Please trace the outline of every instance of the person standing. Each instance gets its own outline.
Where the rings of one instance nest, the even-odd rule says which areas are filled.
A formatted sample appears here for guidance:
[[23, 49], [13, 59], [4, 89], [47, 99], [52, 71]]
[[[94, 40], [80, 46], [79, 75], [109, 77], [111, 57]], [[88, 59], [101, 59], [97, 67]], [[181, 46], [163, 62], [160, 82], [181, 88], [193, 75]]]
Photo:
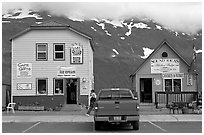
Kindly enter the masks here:
[[87, 114], [86, 112], [86, 116], [90, 116], [90, 112], [93, 110], [96, 99], [96, 94], [94, 90], [91, 90], [90, 97], [90, 104]]

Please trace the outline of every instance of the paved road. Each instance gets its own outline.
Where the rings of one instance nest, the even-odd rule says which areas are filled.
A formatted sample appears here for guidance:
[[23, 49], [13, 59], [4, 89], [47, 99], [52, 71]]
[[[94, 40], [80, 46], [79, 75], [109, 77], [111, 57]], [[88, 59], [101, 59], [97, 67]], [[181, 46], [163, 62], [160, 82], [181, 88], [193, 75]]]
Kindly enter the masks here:
[[202, 122], [154, 122], [148, 121], [146, 122], [140, 122], [140, 129], [138, 130], [132, 130], [131, 126], [127, 124], [119, 125], [110, 125], [102, 127], [102, 129], [98, 131], [94, 130], [93, 122], [20, 122], [22, 123], [14, 122], [2, 123], [2, 132], [5, 133], [94, 133], [92, 132], [107, 133], [105, 132], [114, 133], [143, 133], [202, 133]]

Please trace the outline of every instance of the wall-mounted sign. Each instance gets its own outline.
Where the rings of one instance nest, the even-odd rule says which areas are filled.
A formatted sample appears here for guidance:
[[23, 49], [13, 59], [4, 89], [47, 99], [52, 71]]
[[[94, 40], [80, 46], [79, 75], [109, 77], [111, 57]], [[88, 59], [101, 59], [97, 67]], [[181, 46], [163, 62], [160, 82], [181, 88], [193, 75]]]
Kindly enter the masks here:
[[168, 74], [162, 74], [162, 78], [172, 78], [170, 79], [175, 78], [184, 78], [184, 73], [174, 73], [170, 74], [166, 73]]
[[70, 54], [71, 58], [70, 57], [71, 63], [72, 64], [82, 64], [83, 62], [83, 50], [82, 45], [78, 44], [80, 43], [77, 43], [73, 44], [73, 45], [70, 50]]
[[31, 78], [32, 76], [32, 64], [30, 63], [17, 63], [17, 78]]
[[191, 75], [187, 75], [187, 84], [188, 86], [192, 86], [193, 84], [193, 76]]
[[177, 73], [181, 72], [179, 70], [179, 59], [151, 59], [151, 73]]
[[31, 90], [32, 88], [32, 83], [18, 83], [17, 86], [17, 90]]
[[57, 74], [57, 76], [64, 77], [76, 77], [76, 71], [75, 67], [58, 67]]

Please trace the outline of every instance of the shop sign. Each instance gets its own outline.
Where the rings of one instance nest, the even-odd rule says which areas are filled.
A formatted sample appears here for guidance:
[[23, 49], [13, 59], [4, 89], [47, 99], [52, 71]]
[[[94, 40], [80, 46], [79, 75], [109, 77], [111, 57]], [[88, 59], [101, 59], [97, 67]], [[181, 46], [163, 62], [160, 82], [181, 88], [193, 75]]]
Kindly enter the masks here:
[[162, 78], [184, 78], [184, 73], [175, 73], [173, 74], [162, 74]]
[[187, 75], [187, 84], [188, 86], [192, 86], [193, 84], [193, 76], [191, 75]]
[[32, 64], [30, 63], [17, 63], [17, 78], [31, 78], [32, 76]]
[[83, 50], [82, 46], [78, 43], [76, 43], [71, 47], [70, 51], [71, 57], [70, 61], [71, 59], [71, 64], [82, 64], [83, 62]]
[[57, 76], [64, 77], [76, 77], [76, 71], [75, 67], [58, 67], [57, 74]]
[[179, 59], [151, 59], [151, 73], [179, 73]]
[[17, 86], [17, 90], [31, 90], [32, 88], [32, 84], [30, 83], [18, 83]]

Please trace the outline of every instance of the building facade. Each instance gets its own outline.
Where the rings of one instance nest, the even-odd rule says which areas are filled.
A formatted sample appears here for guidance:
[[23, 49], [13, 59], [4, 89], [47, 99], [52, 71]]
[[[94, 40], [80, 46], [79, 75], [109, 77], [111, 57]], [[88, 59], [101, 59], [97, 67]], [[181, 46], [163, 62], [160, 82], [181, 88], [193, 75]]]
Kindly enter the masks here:
[[[179, 54], [167, 41], [168, 40], [164, 40], [151, 54], [136, 70], [130, 77], [132, 78], [132, 86], [133, 88], [136, 92], [141, 103], [155, 103], [155, 93], [158, 92], [167, 92], [174, 93], [187, 92], [196, 91], [196, 81], [192, 74], [188, 72], [190, 67], [190, 66]], [[181, 98], [179, 97], [173, 97], [177, 100], [179, 100], [175, 98]], [[192, 98], [190, 96], [186, 98]], [[184, 99], [187, 100], [192, 100], [190, 99]], [[165, 102], [167, 101], [162, 101]]]
[[68, 104], [76, 104], [89, 105], [88, 97], [91, 90], [94, 86], [93, 63], [93, 45], [92, 38], [73, 28], [68, 25], [54, 21], [49, 21], [39, 24], [31, 25], [30, 28], [23, 31], [11, 38], [12, 48], [12, 77], [11, 100], [17, 104], [22, 106], [31, 105], [35, 104], [44, 106], [46, 108], [50, 108], [54, 109], [57, 107]]

